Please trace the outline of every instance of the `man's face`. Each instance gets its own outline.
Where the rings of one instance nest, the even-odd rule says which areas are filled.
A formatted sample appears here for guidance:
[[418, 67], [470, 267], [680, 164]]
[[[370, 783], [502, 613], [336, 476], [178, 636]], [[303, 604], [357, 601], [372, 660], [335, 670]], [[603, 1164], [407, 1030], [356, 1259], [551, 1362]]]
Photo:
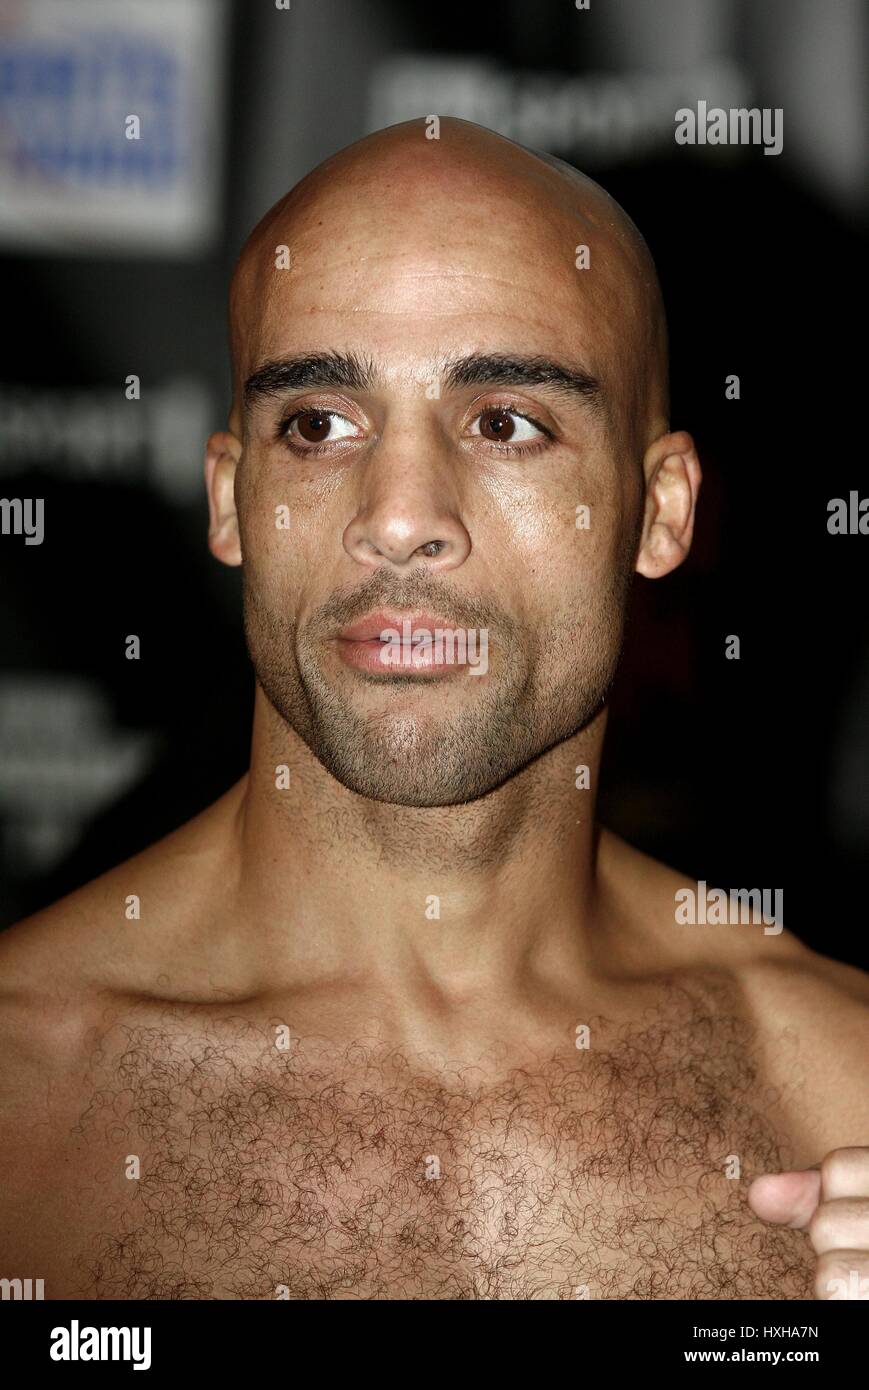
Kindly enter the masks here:
[[[255, 251], [263, 262], [246, 352], [244, 378], [281, 359], [340, 354], [373, 371], [373, 380], [277, 388], [253, 395], [244, 411], [241, 457], [235, 487], [243, 561], [246, 635], [257, 676], [272, 705], [339, 781], [368, 798], [405, 805], [438, 807], [478, 799], [587, 723], [601, 705], [617, 663], [641, 509], [642, 477], [627, 405], [632, 393], [631, 344], [623, 328], [618, 259], [591, 223], [580, 237], [575, 219], [504, 198], [503, 184], [475, 173], [419, 195], [417, 182], [397, 166], [394, 183], [375, 206], [349, 174], [295, 209], [291, 225]], [[391, 616], [432, 614], [466, 638], [474, 664], [419, 665], [426, 647], [400, 648], [399, 665], [384, 665], [378, 638], [364, 646], [340, 636], [349, 625], [384, 610]], [[512, 385], [479, 356], [547, 360], [597, 379], [599, 392], [582, 392], [512, 373]], [[576, 241], [591, 244], [593, 270], [575, 268]], [[289, 246], [290, 269], [275, 270], [275, 245]], [[475, 356], [478, 360], [450, 377], [449, 364]]]

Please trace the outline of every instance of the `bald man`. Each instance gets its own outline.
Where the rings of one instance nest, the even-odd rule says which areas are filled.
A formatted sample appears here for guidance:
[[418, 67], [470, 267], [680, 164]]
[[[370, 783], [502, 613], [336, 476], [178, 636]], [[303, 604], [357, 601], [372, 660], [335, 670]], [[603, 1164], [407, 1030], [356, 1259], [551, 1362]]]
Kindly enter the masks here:
[[[257, 684], [250, 773], [193, 822], [2, 937], [2, 1276], [44, 1278], [46, 1298], [197, 1299], [821, 1299], [869, 1296], [867, 982], [858, 971], [814, 954], [765, 916], [723, 926], [686, 926], [678, 908], [691, 882], [596, 826], [593, 812], [606, 716], [632, 574], [658, 580], [681, 563], [689, 547], [701, 473], [691, 435], [669, 428], [664, 313], [653, 263], [634, 225], [602, 189], [570, 168], [464, 121], [402, 123], [329, 158], [268, 212], [245, 246], [231, 288], [233, 398], [228, 427], [208, 440], [206, 470], [213, 555], [243, 571], [245, 629]], [[661, 766], [692, 755], [670, 747]]]

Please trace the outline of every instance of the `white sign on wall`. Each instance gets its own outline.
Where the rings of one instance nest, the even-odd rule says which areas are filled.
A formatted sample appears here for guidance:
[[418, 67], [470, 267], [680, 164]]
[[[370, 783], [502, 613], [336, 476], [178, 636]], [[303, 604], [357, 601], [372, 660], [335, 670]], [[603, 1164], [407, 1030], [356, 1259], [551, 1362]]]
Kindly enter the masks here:
[[217, 228], [227, 12], [223, 0], [70, 0], [0, 0], [0, 242], [33, 251], [185, 255], [200, 253], [213, 241]]

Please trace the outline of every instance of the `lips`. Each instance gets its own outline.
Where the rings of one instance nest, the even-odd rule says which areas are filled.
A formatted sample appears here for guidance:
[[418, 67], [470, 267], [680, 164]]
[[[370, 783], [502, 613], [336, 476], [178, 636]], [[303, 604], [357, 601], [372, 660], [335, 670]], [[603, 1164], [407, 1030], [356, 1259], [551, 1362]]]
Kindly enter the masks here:
[[[438, 649], [437, 640], [414, 642], [414, 633], [422, 632], [433, 637], [438, 630], [455, 631], [448, 619], [426, 612], [406, 612], [379, 610], [343, 628], [337, 635], [337, 653], [346, 665], [364, 672], [393, 678], [442, 677], [456, 676], [467, 670], [467, 662], [451, 659], [446, 649]], [[381, 637], [383, 632], [389, 632], [389, 638]], [[396, 644], [399, 648], [398, 660], [395, 653]]]
[[433, 633], [437, 629], [450, 629], [454, 626], [446, 619], [426, 612], [391, 612], [384, 610], [375, 612], [340, 630], [338, 639], [351, 642], [381, 642], [381, 634], [388, 629], [398, 632], [401, 637], [405, 631], [404, 623], [409, 621], [411, 634], [421, 628]]

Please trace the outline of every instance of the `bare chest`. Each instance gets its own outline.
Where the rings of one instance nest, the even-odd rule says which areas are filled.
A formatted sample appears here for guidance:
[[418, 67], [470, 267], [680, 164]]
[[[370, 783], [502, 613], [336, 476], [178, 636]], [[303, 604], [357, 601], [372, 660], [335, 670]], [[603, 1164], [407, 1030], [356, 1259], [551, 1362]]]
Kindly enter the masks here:
[[783, 1165], [780, 1138], [769, 1118], [770, 1103], [746, 1056], [725, 1063], [710, 1044], [656, 1052], [639, 1032], [597, 1051], [568, 1053], [484, 1083], [453, 1071], [421, 1072], [408, 1060], [361, 1046], [327, 1056], [202, 1045], [136, 1030], [90, 1097], [74, 1136], [77, 1154], [62, 1278], [66, 1292], [99, 1298], [391, 1299], [809, 1298], [811, 1263], [804, 1235], [762, 1226], [748, 1209], [744, 1190], [754, 1175]]

